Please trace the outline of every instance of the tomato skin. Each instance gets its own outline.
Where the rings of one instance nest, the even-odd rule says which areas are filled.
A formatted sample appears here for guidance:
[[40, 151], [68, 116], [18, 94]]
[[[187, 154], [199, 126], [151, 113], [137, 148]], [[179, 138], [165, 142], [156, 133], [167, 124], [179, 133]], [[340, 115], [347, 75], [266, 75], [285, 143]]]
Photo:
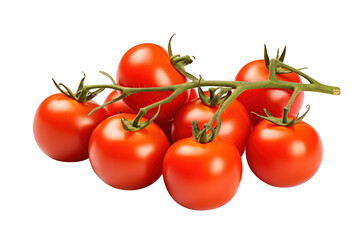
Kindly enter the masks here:
[[[162, 129], [168, 138], [170, 144], [172, 144], [172, 135], [171, 137], [172, 127], [173, 121], [165, 122], [157, 121], [159, 120], [155, 119], [156, 124]], [[196, 90], [192, 88], [190, 91], [189, 97], [187, 101], [188, 102], [192, 101], [196, 99], [198, 99], [197, 91]]]
[[[120, 113], [118, 112], [125, 113], [132, 113], [131, 111], [126, 105], [123, 100], [123, 99], [120, 100], [105, 106], [104, 109], [108, 112], [109, 116], [110, 116]], [[117, 90], [113, 90], [107, 97], [104, 101], [104, 103], [108, 102], [114, 99], [115, 98], [120, 96], [119, 92]]]
[[61, 93], [60, 93], [49, 96], [39, 106], [35, 114], [33, 125], [33, 131], [36, 142], [42, 151], [48, 156], [56, 160], [67, 162], [74, 162], [84, 160], [88, 158], [88, 144], [92, 132], [101, 121], [108, 117], [107, 113], [104, 109], [100, 109], [87, 118], [87, 116], [90, 111], [99, 106], [97, 103], [92, 100], [87, 102], [80, 103], [73, 99]]
[[168, 122], [156, 122], [156, 124], [160, 127], [167, 137], [170, 144], [172, 143], [171, 132], [172, 125], [172, 121]]
[[[90, 138], [89, 149], [89, 157], [92, 168], [99, 178], [109, 185], [115, 188], [127, 190], [131, 190], [140, 189], [150, 185], [156, 181], [161, 176], [162, 170], [162, 161], [169, 144], [165, 135], [159, 127], [154, 123], [152, 123], [144, 129], [137, 131], [125, 131], [120, 120], [124, 118], [132, 121], [136, 115], [129, 113], [125, 113], [112, 116], [105, 120], [97, 126]], [[141, 122], [148, 119], [141, 118]]]
[[208, 210], [220, 207], [232, 199], [237, 191], [242, 175], [242, 166], [241, 157], [236, 147], [231, 143], [218, 137], [213, 141], [205, 144], [196, 142], [193, 138], [187, 138], [179, 140], [170, 146], [164, 158], [163, 165], [163, 178], [167, 189], [172, 198], [179, 204], [187, 208], [197, 210]]
[[[234, 99], [222, 113], [220, 117], [221, 119], [221, 128], [218, 136], [219, 136], [233, 143], [238, 149], [241, 155], [243, 154], [247, 139], [251, 130], [250, 118], [246, 110], [241, 103]], [[204, 104], [200, 99], [197, 99], [189, 102], [179, 109], [173, 121], [171, 134], [173, 142], [177, 141], [180, 139], [192, 136], [192, 120], [198, 120], [199, 127], [202, 128], [203, 124], [208, 122], [218, 109], [218, 106], [214, 107], [210, 107]], [[212, 126], [212, 127], [216, 127], [216, 120]]]
[[285, 127], [276, 125], [268, 121], [264, 120], [255, 126], [250, 135], [246, 149], [246, 155], [249, 166], [256, 176], [264, 182], [277, 187], [290, 187], [298, 185], [307, 181], [317, 172], [322, 160], [322, 145], [320, 137], [314, 129], [308, 124], [302, 121], [290, 127]]
[[[291, 97], [293, 91], [285, 89], [251, 89], [253, 90], [248, 90], [240, 94], [236, 99], [241, 102], [248, 111], [251, 119], [252, 126], [254, 126], [263, 120], [250, 112], [255, 112], [261, 115], [265, 116], [264, 107], [274, 116], [278, 117], [282, 116], [283, 110]], [[256, 60], [245, 65], [238, 73], [235, 78], [236, 81], [253, 82], [265, 81], [268, 79], [269, 73], [268, 69], [266, 68], [264, 60]], [[300, 92], [296, 97], [290, 108], [289, 115], [290, 117], [294, 117], [300, 111], [304, 97], [304, 93]], [[277, 80], [298, 83], [302, 83], [300, 77], [294, 73], [288, 73], [284, 74], [276, 74]]]
[[[155, 44], [145, 43], [136, 46], [127, 51], [123, 56], [118, 66], [117, 73], [117, 84], [122, 86], [138, 88], [153, 87], [160, 87], [180, 84], [188, 82], [186, 78], [172, 66], [167, 52], [161, 47]], [[145, 92], [133, 94], [123, 99], [125, 103], [133, 112], [137, 113], [141, 108], [163, 99], [171, 95], [172, 91], [163, 91], [159, 92]], [[161, 122], [171, 121], [176, 113], [176, 110], [186, 102], [188, 98], [189, 91], [184, 91], [170, 102], [162, 105], [157, 120]], [[143, 117], [150, 118], [157, 112], [157, 108], [148, 111]]]
[[195, 100], [195, 99], [199, 98], [198, 95], [197, 90], [193, 88], [191, 89], [190, 90], [189, 96], [188, 98], [188, 102]]

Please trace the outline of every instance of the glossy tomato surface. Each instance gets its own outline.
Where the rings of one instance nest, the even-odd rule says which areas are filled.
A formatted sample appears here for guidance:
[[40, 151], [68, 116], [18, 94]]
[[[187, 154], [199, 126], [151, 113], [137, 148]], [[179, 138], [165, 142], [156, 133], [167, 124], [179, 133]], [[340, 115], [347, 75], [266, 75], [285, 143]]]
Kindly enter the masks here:
[[[171, 133], [172, 129], [172, 125], [173, 121], [169, 121], [165, 122], [159, 121], [156, 119], [155, 120], [156, 124], [162, 129], [168, 138], [170, 145], [173, 142], [172, 139]], [[190, 92], [189, 97], [187, 101], [188, 102], [192, 101], [198, 98], [197, 91], [194, 89], [190, 89]]]
[[[89, 145], [89, 157], [92, 168], [98, 176], [102, 180], [109, 185], [115, 188], [129, 190], [133, 190], [143, 188], [153, 183], [161, 176], [162, 168], [162, 163], [165, 153], [169, 146], [167, 138], [163, 132], [156, 124], [152, 123], [144, 129], [136, 131], [128, 131], [124, 129], [121, 121], [122, 117], [132, 121], [136, 116], [130, 113], [118, 114], [108, 118], [96, 127], [91, 137]], [[141, 118], [140, 123], [148, 119]]]
[[[241, 154], [243, 153], [246, 145], [246, 142], [251, 130], [250, 118], [244, 106], [235, 99], [222, 113], [220, 117], [221, 119], [221, 128], [218, 136], [219, 136], [233, 143], [237, 147]], [[197, 120], [200, 128], [211, 119], [219, 107], [210, 107], [204, 104], [199, 98], [186, 104], [181, 108], [178, 111], [173, 121], [172, 128], [172, 140], [174, 142], [180, 139], [192, 136], [192, 121]], [[216, 120], [212, 126], [212, 127], [216, 127]]]
[[[104, 109], [108, 112], [109, 116], [111, 116], [120, 113], [132, 113], [131, 111], [126, 105], [123, 100], [120, 100], [105, 106]], [[106, 98], [104, 101], [104, 103], [108, 102], [120, 96], [119, 92], [117, 90], [113, 90]]]
[[255, 126], [250, 135], [246, 149], [246, 155], [249, 166], [256, 176], [263, 181], [271, 185], [278, 187], [290, 187], [298, 185], [307, 181], [317, 172], [322, 160], [322, 143], [320, 138], [316, 131], [308, 124], [302, 121], [290, 127], [279, 126], [264, 120]]
[[192, 101], [198, 98], [198, 94], [196, 89], [195, 88], [191, 88], [193, 89], [190, 89], [189, 93], [188, 102]]
[[[293, 91], [285, 89], [251, 89], [253, 90], [248, 90], [240, 94], [237, 99], [242, 103], [249, 113], [252, 125], [253, 126], [263, 120], [250, 112], [255, 112], [261, 115], [265, 116], [264, 107], [274, 116], [278, 117], [282, 116], [283, 110], [291, 97]], [[236, 81], [253, 82], [265, 81], [268, 79], [269, 73], [268, 69], [266, 68], [264, 60], [257, 60], [247, 64], [240, 70], [235, 78]], [[302, 105], [304, 97], [304, 93], [300, 92], [295, 99], [291, 106], [289, 114], [290, 117], [294, 117], [299, 111]], [[299, 76], [294, 73], [289, 73], [285, 74], [276, 74], [277, 80], [298, 83], [302, 82]]]
[[42, 151], [47, 155], [52, 158], [60, 161], [71, 162], [84, 160], [88, 158], [88, 144], [92, 132], [101, 121], [108, 117], [107, 113], [104, 109], [100, 109], [88, 117], [87, 115], [95, 108], [99, 106], [96, 102], [92, 101], [80, 103], [73, 99], [61, 93], [58, 93], [50, 96], [43, 101], [38, 108], [35, 114], [33, 125], [33, 131], [36, 142]]
[[[117, 84], [127, 87], [139, 88], [152, 87], [161, 87], [186, 83], [187, 79], [172, 66], [167, 52], [161, 47], [155, 44], [145, 43], [136, 46], [127, 51], [122, 58], [118, 66], [117, 73]], [[129, 108], [134, 112], [138, 112], [140, 108], [144, 107], [167, 97], [173, 92], [169, 91], [162, 91], [160, 92], [145, 92], [133, 94], [125, 98], [124, 101]], [[172, 120], [178, 108], [186, 102], [188, 98], [189, 91], [184, 91], [170, 102], [162, 105], [156, 121], [164, 122]], [[149, 111], [145, 116], [147, 118], [151, 118], [157, 112], [157, 108], [156, 108]]]
[[198, 143], [192, 138], [188, 138], [182, 139], [174, 143], [168, 150], [164, 158], [163, 167], [163, 178], [167, 189], [172, 198], [179, 204], [187, 208], [198, 210], [207, 210], [217, 208], [225, 204], [233, 198], [239, 186], [242, 174], [242, 166], [241, 157], [236, 147], [230, 142], [218, 137], [210, 143]]

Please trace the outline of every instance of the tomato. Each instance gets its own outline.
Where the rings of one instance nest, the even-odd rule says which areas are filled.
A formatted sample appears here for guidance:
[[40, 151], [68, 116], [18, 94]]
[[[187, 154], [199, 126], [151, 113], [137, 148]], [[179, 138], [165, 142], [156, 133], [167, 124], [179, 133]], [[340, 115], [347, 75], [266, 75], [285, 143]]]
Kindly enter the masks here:
[[[251, 130], [249, 115], [243, 105], [236, 100], [233, 100], [220, 116], [221, 120], [221, 128], [218, 136], [230, 141], [238, 148], [241, 154], [244, 152], [246, 142]], [[173, 121], [172, 128], [172, 140], [174, 142], [180, 139], [192, 136], [192, 120], [198, 120], [199, 127], [202, 128], [203, 124], [207, 123], [215, 113], [219, 106], [214, 107], [210, 107], [206, 105], [199, 99], [189, 102], [179, 109]], [[216, 127], [216, 120], [212, 126], [212, 127]]]
[[[155, 44], [145, 43], [136, 46], [127, 51], [122, 58], [118, 66], [117, 73], [117, 84], [122, 86], [135, 88], [156, 87], [161, 87], [186, 83], [187, 79], [172, 66], [167, 52], [161, 47]], [[141, 108], [168, 97], [173, 92], [169, 91], [159, 91], [157, 92], [145, 92], [133, 94], [123, 99], [125, 103], [132, 111], [137, 113]], [[178, 108], [186, 102], [188, 98], [189, 91], [184, 91], [170, 102], [162, 105], [159, 115], [157, 117], [157, 121], [164, 122], [171, 121], [173, 118]], [[143, 116], [150, 119], [157, 111], [156, 107]]]
[[72, 162], [84, 160], [88, 158], [88, 144], [92, 132], [101, 121], [108, 117], [107, 113], [104, 109], [100, 109], [92, 114], [91, 116], [87, 117], [90, 111], [99, 106], [97, 103], [92, 100], [86, 102], [80, 103], [73, 99], [61, 93], [58, 93], [50, 96], [43, 101], [38, 108], [35, 114], [33, 125], [33, 130], [35, 139], [38, 145], [43, 152], [50, 157], [59, 161]]
[[198, 98], [198, 94], [196, 89], [192, 88], [193, 89], [190, 89], [189, 97], [188, 98], [188, 102], [192, 101]]
[[[120, 113], [118, 112], [125, 113], [132, 113], [130, 109], [126, 106], [123, 100], [124, 99], [120, 100], [105, 106], [104, 108], [108, 113], [110, 116]], [[104, 102], [105, 103], [110, 101], [120, 96], [119, 92], [117, 90], [113, 90], [107, 97]]]
[[277, 187], [289, 187], [298, 185], [310, 179], [317, 171], [321, 163], [322, 157], [322, 145], [320, 137], [314, 129], [308, 124], [302, 121], [290, 127], [279, 126], [266, 120], [264, 120], [255, 126], [250, 135], [246, 149], [246, 155], [249, 166], [256, 176], [264, 182]]
[[[263, 108], [265, 108], [274, 116], [278, 117], [282, 116], [283, 110], [291, 97], [293, 91], [285, 89], [251, 89], [253, 90], [248, 90], [240, 94], [237, 99], [242, 103], [249, 113], [252, 125], [253, 126], [260, 122], [262, 119], [255, 115], [249, 112], [255, 112], [261, 115], [265, 115]], [[245, 65], [238, 73], [235, 78], [236, 81], [251, 82], [255, 82], [264, 81], [268, 79], [269, 72], [265, 65], [264, 60], [256, 60]], [[296, 97], [290, 108], [289, 115], [290, 117], [294, 117], [299, 111], [302, 105], [304, 97], [304, 93], [300, 92]], [[288, 73], [284, 74], [276, 74], [277, 80], [298, 83], [302, 82], [299, 76], [294, 73]]]
[[171, 132], [172, 125], [172, 121], [168, 122], [156, 122], [156, 123], [163, 131], [167, 137], [170, 144], [172, 143]]
[[[152, 123], [142, 130], [134, 131], [128, 131], [124, 129], [121, 121], [122, 117], [132, 121], [135, 117], [135, 114], [125, 113], [111, 116], [98, 125], [91, 136], [89, 146], [89, 157], [92, 168], [99, 178], [109, 185], [115, 188], [127, 190], [133, 190], [143, 188], [152, 184], [161, 176], [162, 170], [162, 160], [169, 146], [167, 138], [160, 128], [154, 123]], [[141, 122], [148, 120], [141, 118]]]
[[212, 142], [206, 143], [198, 143], [192, 138], [181, 139], [170, 146], [164, 158], [163, 165], [163, 176], [164, 182], [169, 193], [174, 200], [181, 205], [187, 208], [198, 210], [207, 210], [216, 208], [225, 204], [233, 198], [239, 186], [242, 174], [242, 166], [241, 157], [236, 147], [231, 143], [217, 136]]
[[[170, 145], [172, 142], [172, 135], [171, 137], [172, 125], [173, 121], [165, 122], [157, 121], [159, 120], [155, 119], [156, 124], [162, 129], [168, 138]], [[190, 92], [189, 97], [187, 101], [189, 102], [194, 100], [198, 98], [197, 91], [194, 89], [190, 89]]]

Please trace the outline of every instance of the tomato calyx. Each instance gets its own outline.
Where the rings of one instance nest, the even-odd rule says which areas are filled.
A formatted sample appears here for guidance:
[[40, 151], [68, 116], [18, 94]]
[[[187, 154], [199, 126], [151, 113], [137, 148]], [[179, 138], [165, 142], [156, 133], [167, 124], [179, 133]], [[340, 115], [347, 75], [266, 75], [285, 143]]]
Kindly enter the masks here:
[[[264, 44], [264, 59], [265, 65], [268, 70], [270, 69], [270, 60], [267, 49], [266, 44]], [[285, 57], [286, 53], [286, 46], [285, 46], [280, 56], [279, 55], [279, 47], [277, 50], [277, 54], [275, 59], [276, 59], [280, 62], [284, 62]], [[278, 66], [275, 70], [275, 74], [279, 74], [292, 73], [293, 71], [279, 67]], [[305, 67], [297, 69], [297, 70], [301, 70], [306, 69], [308, 68]]]
[[[204, 92], [199, 86], [198, 88], [198, 94], [201, 101], [206, 105], [210, 107], [213, 107], [218, 106], [224, 102], [232, 93], [232, 88], [210, 88], [208, 90], [208, 95], [204, 93]], [[221, 90], [217, 93], [215, 92], [219, 89]]]
[[308, 104], [306, 107], [307, 109], [305, 113], [299, 117], [299, 112], [295, 117], [290, 120], [287, 115], [288, 113], [284, 107], [283, 115], [281, 119], [277, 117], [272, 116], [267, 109], [264, 108], [264, 113], [265, 111], [266, 116], [263, 116], [254, 112], [250, 112], [252, 113], [263, 119], [271, 122], [277, 125], [286, 127], [290, 127], [296, 124], [301, 121], [306, 116], [310, 109], [310, 105]]
[[220, 114], [218, 114], [216, 118], [217, 123], [215, 127], [213, 129], [210, 124], [211, 123], [208, 123], [204, 124], [202, 129], [200, 130], [199, 126], [198, 125], [198, 121], [196, 120], [192, 121], [192, 133], [193, 137], [197, 142], [202, 143], [208, 143], [214, 140], [216, 136], [217, 136], [219, 132], [221, 127], [221, 123]]
[[[149, 125], [155, 120], [158, 115], [160, 111], [160, 107], [162, 106], [158, 106], [158, 110], [154, 116], [150, 119], [144, 122], [140, 122], [140, 118], [144, 115], [142, 114], [138, 114], [133, 121], [123, 118], [121, 120], [122, 125], [125, 130], [130, 131], [138, 131], [145, 128]], [[140, 112], [142, 111], [140, 108]]]
[[[85, 87], [84, 83], [86, 76], [84, 72], [83, 73], [83, 77], [81, 80], [75, 93], [72, 92], [71, 89], [62, 83], [57, 83], [52, 77], [52, 80], [57, 89], [62, 93], [67, 96], [75, 100], [80, 103], [89, 101], [95, 97], [105, 89], [106, 88], [99, 88], [91, 92]], [[63, 87], [64, 89], [61, 88]]]

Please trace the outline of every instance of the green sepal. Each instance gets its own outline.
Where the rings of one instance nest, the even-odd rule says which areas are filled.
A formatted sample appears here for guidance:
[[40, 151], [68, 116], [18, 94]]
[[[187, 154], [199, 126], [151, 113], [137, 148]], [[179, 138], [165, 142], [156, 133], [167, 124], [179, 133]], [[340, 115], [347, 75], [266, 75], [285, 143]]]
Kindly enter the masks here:
[[76, 92], [75, 93], [75, 94], [72, 92], [70, 88], [69, 88], [65, 85], [61, 83], [58, 84], [52, 77], [52, 80], [53, 82], [56, 87], [60, 92], [69, 97], [79, 102], [85, 102], [90, 100], [97, 96], [98, 94], [104, 90], [104, 88], [100, 88], [92, 92], [88, 91], [84, 85], [84, 83], [86, 76], [84, 72], [83, 71], [83, 75], [84, 75], [79, 84]]
[[[266, 68], [269, 70], [270, 64], [270, 60], [267, 49], [265, 43], [264, 45], [264, 59]], [[277, 50], [276, 59], [281, 62], [283, 62], [285, 58], [286, 52], [286, 45], [285, 45], [283, 50], [280, 56], [279, 55], [279, 47]], [[276, 70], [275, 74], [280, 74], [291, 73], [292, 71], [285, 69], [280, 68], [276, 68]], [[302, 69], [304, 69], [303, 67]]]
[[264, 44], [264, 60], [266, 68], [269, 70], [270, 62], [269, 55], [268, 57], [268, 52], [266, 46], [266, 44]]
[[[77, 100], [76, 97], [70, 89], [65, 85], [61, 83], [58, 84], [52, 77], [52, 80], [57, 89], [62, 93], [67, 96], [75, 100]], [[66, 90], [65, 92], [61, 87], [65, 88]]]
[[171, 42], [173, 38], [176, 34], [174, 33], [170, 38], [168, 44], [168, 54], [171, 59], [173, 56], [171, 45]]
[[[203, 129], [202, 127], [201, 131], [198, 125], [198, 121], [196, 120], [192, 121], [192, 133], [193, 137], [197, 142], [202, 143], [206, 143], [210, 142], [214, 140], [218, 134], [221, 128], [221, 122], [220, 115], [218, 115], [217, 119], [216, 117], [217, 125], [213, 128], [209, 125], [207, 123], [203, 125]], [[206, 132], [210, 131], [210, 133], [209, 134]]]
[[100, 93], [106, 89], [104, 88], [100, 88], [92, 92], [88, 92], [86, 97], [86, 101], [88, 101], [92, 99], [98, 95]]
[[[302, 120], [310, 110], [310, 105], [307, 105], [306, 107], [307, 109], [305, 113], [300, 117], [298, 117], [299, 114], [290, 121], [288, 120], [287, 116], [285, 117], [284, 116], [281, 118], [275, 117], [270, 114], [267, 109], [264, 109], [266, 116], [263, 116], [254, 112], [250, 112], [252, 113], [263, 119], [271, 122], [277, 125], [286, 127], [290, 127], [296, 124]], [[284, 114], [287, 114], [285, 110], [283, 113]], [[285, 121], [283, 120], [286, 119]]]
[[117, 85], [115, 81], [111, 75], [103, 71], [99, 71], [99, 72], [110, 79], [114, 85]]
[[76, 100], [79, 102], [85, 102], [89, 100], [88, 98], [89, 92], [84, 87], [84, 83], [86, 76], [84, 72], [82, 72], [84, 76], [83, 77], [80, 82], [75, 95], [76, 96]]
[[145, 128], [149, 125], [155, 120], [158, 115], [160, 111], [160, 106], [158, 106], [158, 110], [156, 114], [150, 119], [144, 122], [138, 122], [138, 123], [135, 127], [134, 125], [134, 121], [131, 121], [127, 119], [123, 118], [121, 120], [123, 128], [128, 131], [137, 131]]
[[82, 72], [84, 76], [83, 77], [80, 82], [76, 92], [76, 96], [78, 97], [78, 96], [84, 88], [84, 83], [86, 76], [84, 72]]
[[198, 120], [193, 120], [192, 123], [192, 135], [195, 140], [198, 138], [198, 133], [199, 135], [200, 131], [198, 124]]
[[[198, 87], [198, 95], [200, 99], [205, 105], [209, 106], [210, 104], [210, 102], [211, 96], [210, 97], [206, 96], [201, 87]], [[211, 93], [209, 94], [211, 95]]]
[[286, 44], [281, 55], [278, 59], [280, 62], [283, 62], [285, 57], [286, 51]]
[[220, 88], [220, 91], [211, 99], [210, 100], [210, 107], [214, 107], [222, 104], [232, 93], [231, 88]]
[[221, 105], [232, 93], [231, 88], [221, 88], [220, 87], [220, 91], [217, 93], [215, 93], [219, 88], [210, 88], [208, 89], [209, 93], [210, 96], [206, 96], [202, 89], [199, 86], [198, 88], [198, 93], [199, 97], [204, 104], [210, 107], [213, 107]]

